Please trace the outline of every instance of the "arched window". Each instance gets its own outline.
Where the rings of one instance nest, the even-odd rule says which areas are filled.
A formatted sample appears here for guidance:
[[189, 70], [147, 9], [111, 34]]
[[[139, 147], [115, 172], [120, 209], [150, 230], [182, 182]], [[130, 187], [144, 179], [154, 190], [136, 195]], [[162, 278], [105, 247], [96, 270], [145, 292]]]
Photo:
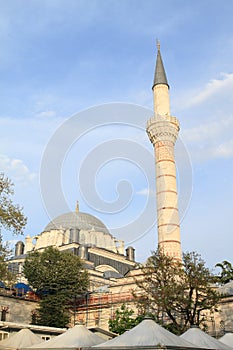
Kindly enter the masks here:
[[2, 306], [1, 309], [1, 321], [4, 321], [2, 322], [6, 321], [6, 314], [8, 313], [9, 307], [5, 306]]

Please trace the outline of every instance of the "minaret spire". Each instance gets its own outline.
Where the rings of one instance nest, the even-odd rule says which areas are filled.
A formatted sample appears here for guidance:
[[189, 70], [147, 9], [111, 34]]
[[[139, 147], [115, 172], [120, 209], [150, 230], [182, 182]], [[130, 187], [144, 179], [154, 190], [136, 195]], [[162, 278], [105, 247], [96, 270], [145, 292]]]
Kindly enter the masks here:
[[155, 85], [162, 84], [164, 84], [168, 86], [169, 89], [169, 86], [166, 75], [162, 59], [160, 48], [160, 42], [158, 39], [156, 44], [157, 46], [157, 55], [155, 72], [154, 76], [154, 80], [152, 88], [153, 89]]
[[170, 115], [170, 106], [169, 87], [164, 67], [160, 50], [160, 43], [161, 42], [157, 41], [157, 52], [156, 65], [155, 69], [153, 87], [152, 87], [154, 98], [154, 112], [156, 116], [165, 117]]
[[156, 65], [153, 88], [154, 104], [154, 115], [147, 123], [147, 134], [154, 147], [155, 155], [156, 177], [156, 191], [157, 213], [158, 241], [158, 247], [166, 254], [181, 262], [180, 223], [178, 209], [178, 199], [176, 179], [176, 169], [174, 151], [175, 142], [178, 136], [179, 128], [179, 124], [178, 119], [170, 115], [170, 104], [169, 89], [160, 51], [160, 43], [157, 41], [157, 54]]

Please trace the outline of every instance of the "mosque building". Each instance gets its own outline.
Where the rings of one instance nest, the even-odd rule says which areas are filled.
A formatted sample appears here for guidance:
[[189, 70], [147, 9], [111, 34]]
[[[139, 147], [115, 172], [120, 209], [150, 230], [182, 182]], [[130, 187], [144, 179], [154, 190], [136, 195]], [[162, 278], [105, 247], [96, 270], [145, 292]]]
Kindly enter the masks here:
[[[135, 278], [140, 278], [140, 269], [136, 269], [135, 252], [133, 247], [124, 248], [124, 241], [117, 239], [111, 235], [104, 223], [92, 215], [80, 212], [78, 204], [75, 211], [63, 214], [52, 220], [41, 233], [33, 237], [26, 237], [25, 242], [16, 242], [15, 255], [9, 262], [10, 269], [18, 274], [18, 278], [23, 282], [23, 265], [26, 255], [30, 252], [35, 250], [42, 251], [49, 246], [57, 247], [60, 251], [70, 251], [74, 254], [80, 256], [89, 272], [91, 288], [89, 292], [75, 299], [71, 324], [83, 323], [88, 326], [97, 326], [108, 330], [108, 320], [123, 303], [133, 308], [133, 301], [132, 290], [136, 289]], [[153, 86], [154, 110], [153, 116], [147, 121], [146, 131], [155, 151], [157, 217], [158, 247], [175, 260], [181, 261], [181, 248], [176, 171], [174, 148], [179, 130], [179, 124], [178, 119], [170, 114], [170, 106], [169, 87], [160, 51], [160, 45], [158, 44], [156, 63]], [[9, 312], [8, 319], [13, 318], [13, 314]], [[220, 317], [217, 323], [221, 323]]]
[[[117, 239], [111, 235], [104, 223], [92, 215], [80, 212], [78, 202], [75, 211], [63, 214], [52, 220], [41, 233], [33, 237], [27, 236], [24, 241], [17, 242], [15, 249], [15, 255], [9, 263], [9, 268], [17, 274], [20, 281], [25, 281], [23, 275], [23, 265], [26, 255], [33, 250], [42, 251], [49, 246], [57, 247], [61, 251], [70, 251], [79, 256], [88, 270], [90, 278], [90, 293], [75, 301], [77, 307], [73, 322], [84, 323], [88, 325], [98, 325], [107, 329], [107, 324], [115, 309], [123, 303], [133, 303], [132, 291], [135, 287], [135, 278], [140, 272], [136, 268], [134, 247], [124, 247], [124, 241]], [[167, 254], [181, 261], [181, 252], [178, 209], [177, 200], [176, 171], [174, 153], [174, 147], [179, 129], [178, 119], [170, 115], [169, 88], [158, 43], [158, 48], [153, 86], [154, 108], [154, 114], [147, 124], [147, 133], [153, 145], [155, 154], [158, 236], [158, 246]]]
[[52, 220], [44, 229], [41, 233], [33, 237], [27, 236], [24, 243], [21, 241], [17, 242], [15, 248], [15, 256], [10, 260], [9, 265], [10, 270], [17, 273], [19, 280], [24, 281], [23, 272], [23, 264], [27, 254], [35, 250], [42, 251], [49, 246], [57, 247], [61, 251], [69, 251], [76, 255], [80, 256], [89, 272], [90, 278], [90, 292], [105, 285], [112, 284], [111, 279], [121, 278], [135, 267], [135, 255], [133, 247], [129, 247], [125, 250], [124, 245], [124, 241], [117, 239], [110, 234], [104, 223], [94, 216], [86, 213], [80, 212], [78, 202], [74, 212], [65, 213]]
[[[89, 214], [80, 212], [78, 203], [77, 202], [76, 211], [60, 215], [49, 223], [40, 234], [33, 237], [26, 237], [25, 243], [19, 241], [16, 245], [15, 256], [11, 261], [9, 265], [13, 271], [20, 275], [22, 271], [22, 266], [26, 255], [33, 250], [42, 250], [49, 246], [53, 246], [62, 251], [68, 250], [81, 257], [84, 261], [90, 273], [92, 289], [96, 288], [99, 284], [106, 284], [104, 280], [112, 277], [119, 278], [124, 276], [135, 267], [134, 247], [128, 247], [124, 252], [124, 242], [113, 237], [109, 232], [106, 226], [97, 218]], [[179, 131], [179, 123], [177, 119], [170, 115], [169, 87], [160, 51], [160, 46], [158, 43], [158, 48], [153, 86], [154, 106], [154, 114], [147, 124], [147, 131], [149, 138], [153, 145], [155, 153], [156, 179], [157, 211], [158, 233], [158, 246], [167, 254], [171, 256], [175, 259], [181, 260], [180, 230], [177, 199], [176, 170], [174, 152], [174, 147]]]

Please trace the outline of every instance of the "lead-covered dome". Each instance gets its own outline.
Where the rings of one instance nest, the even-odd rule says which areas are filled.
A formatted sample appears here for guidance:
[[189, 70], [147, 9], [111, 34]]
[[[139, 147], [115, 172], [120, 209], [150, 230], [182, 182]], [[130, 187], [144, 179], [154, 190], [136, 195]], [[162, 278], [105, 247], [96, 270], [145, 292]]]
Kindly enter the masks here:
[[45, 227], [44, 232], [48, 231], [61, 229], [64, 230], [71, 229], [75, 229], [89, 231], [102, 232], [111, 235], [106, 227], [99, 219], [92, 215], [86, 213], [78, 212], [68, 212], [70, 213], [63, 214], [59, 216], [54, 219]]
[[233, 294], [233, 281], [231, 281], [229, 282], [224, 285], [219, 287], [218, 290], [219, 293], [224, 296], [232, 296]]

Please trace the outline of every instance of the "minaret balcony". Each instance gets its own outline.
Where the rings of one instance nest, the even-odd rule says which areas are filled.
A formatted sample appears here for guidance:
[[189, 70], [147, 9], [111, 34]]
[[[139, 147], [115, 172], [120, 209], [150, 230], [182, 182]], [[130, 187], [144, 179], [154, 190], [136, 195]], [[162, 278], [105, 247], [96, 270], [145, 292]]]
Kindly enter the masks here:
[[172, 142], [174, 145], [178, 136], [179, 128], [179, 122], [177, 118], [172, 116], [165, 116], [167, 117], [160, 116], [156, 115], [158, 116], [154, 116], [148, 120], [147, 125], [147, 131], [149, 138], [153, 145], [158, 142], [161, 141], [167, 141]]

